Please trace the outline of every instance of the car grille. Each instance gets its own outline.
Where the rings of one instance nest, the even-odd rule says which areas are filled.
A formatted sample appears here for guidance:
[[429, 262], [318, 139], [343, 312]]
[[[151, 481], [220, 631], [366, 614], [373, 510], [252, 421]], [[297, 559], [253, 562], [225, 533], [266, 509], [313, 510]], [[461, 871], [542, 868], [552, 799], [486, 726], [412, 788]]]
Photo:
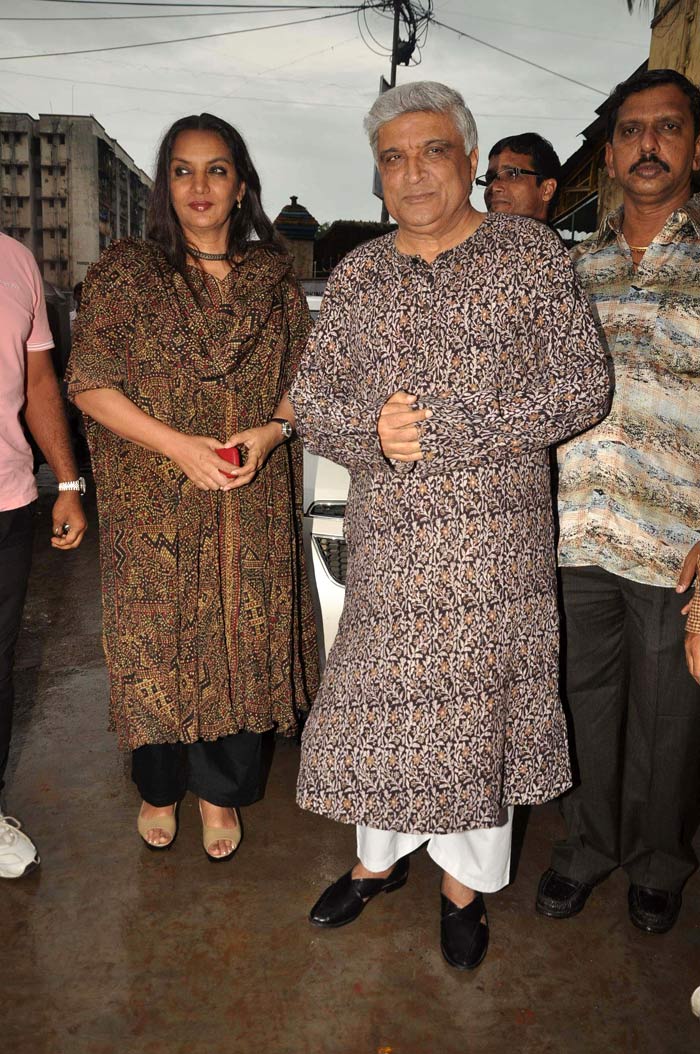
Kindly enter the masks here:
[[344, 587], [347, 579], [347, 546], [345, 540], [341, 538], [322, 537], [315, 535], [314, 541], [323, 559], [325, 566], [333, 580]]

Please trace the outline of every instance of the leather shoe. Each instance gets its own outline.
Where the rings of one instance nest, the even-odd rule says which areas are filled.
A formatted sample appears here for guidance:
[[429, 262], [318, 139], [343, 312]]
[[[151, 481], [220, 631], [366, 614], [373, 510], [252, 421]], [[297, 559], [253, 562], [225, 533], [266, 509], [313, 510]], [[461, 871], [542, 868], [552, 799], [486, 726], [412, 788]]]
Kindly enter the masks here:
[[312, 924], [324, 927], [339, 927], [354, 921], [361, 913], [366, 905], [373, 897], [382, 892], [387, 893], [402, 887], [407, 879], [409, 868], [409, 857], [404, 857], [397, 861], [389, 875], [385, 878], [372, 879], [368, 878], [353, 879], [351, 870], [338, 879], [325, 890], [310, 912], [309, 919]]
[[550, 868], [542, 875], [539, 885], [536, 900], [536, 910], [539, 914], [554, 918], [568, 918], [576, 915], [581, 911], [593, 889], [592, 885], [569, 878]]
[[[476, 968], [484, 959], [489, 944], [489, 929], [483, 897], [481, 893], [476, 893], [475, 899], [465, 907], [459, 908], [441, 893], [441, 951], [448, 964], [460, 970], [468, 970]], [[487, 921], [481, 922], [483, 916]]]
[[630, 920], [638, 928], [648, 933], [661, 934], [670, 930], [676, 922], [680, 910], [682, 898], [680, 893], [655, 889], [638, 885], [633, 883], [629, 886], [628, 899]]

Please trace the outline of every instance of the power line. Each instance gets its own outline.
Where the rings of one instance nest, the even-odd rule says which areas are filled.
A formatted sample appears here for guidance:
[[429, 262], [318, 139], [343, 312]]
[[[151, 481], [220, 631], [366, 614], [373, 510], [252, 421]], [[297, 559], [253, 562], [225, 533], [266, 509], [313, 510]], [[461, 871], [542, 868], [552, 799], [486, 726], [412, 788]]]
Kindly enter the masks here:
[[[201, 18], [211, 17], [224, 18], [254, 13], [259, 14], [272, 13], [281, 9], [280, 5], [269, 5], [271, 6], [256, 7], [254, 12], [250, 10], [242, 10], [232, 11], [227, 15], [219, 11], [209, 12], [196, 12], [181, 14], [121, 15], [51, 16], [0, 16], [0, 22], [70, 22], [109, 21], [127, 21], [164, 19]], [[318, 10], [322, 5], [299, 5], [288, 9], [293, 10]]]
[[[39, 2], [52, 3], [64, 3], [85, 4], [91, 6], [110, 6], [167, 7], [195, 7], [244, 9], [252, 13], [259, 9], [256, 4], [250, 3], [193, 3], [144, 1], [138, 0], [39, 0]], [[272, 7], [276, 10], [331, 9], [345, 8], [355, 10], [357, 5], [327, 4], [266, 4], [265, 7]]]
[[578, 30], [574, 31], [555, 29], [550, 26], [543, 26], [529, 21], [525, 23], [478, 14], [474, 14], [470, 12], [468, 17], [473, 20], [490, 22], [508, 26], [510, 28], [523, 28], [535, 32], [567, 37], [567, 38], [584, 39], [605, 43], [612, 43], [638, 50], [638, 44], [612, 37], [583, 33]]
[[[329, 45], [324, 48], [309, 52], [272, 67], [269, 67], [260, 71], [254, 75], [254, 79], [262, 77], [266, 77], [270, 74], [289, 67], [305, 60], [309, 58], [324, 54], [335, 49], [357, 40], [357, 36], [355, 34], [342, 40]], [[290, 78], [272, 78], [273, 81], [289, 82]], [[308, 79], [300, 82], [302, 83], [317, 83]], [[299, 78], [291, 78], [291, 82], [299, 82]], [[340, 85], [333, 84], [333, 86], [340, 87]]]
[[431, 21], [436, 25], [454, 32], [460, 37], [464, 37], [523, 63], [581, 87], [606, 97], [608, 93], [530, 60], [505, 49], [478, 38], [466, 32], [432, 18]]
[[[0, 16], [0, 22], [76, 22], [155, 19], [226, 17], [226, 11], [196, 11], [194, 12], [153, 14], [141, 15], [124, 15], [30, 16]], [[259, 6], [238, 4], [220, 5], [230, 10], [229, 17], [245, 14], [264, 14], [279, 11], [345, 10], [352, 11], [357, 9], [357, 5], [339, 4], [288, 4], [263, 3]], [[57, 0], [63, 4], [71, 0]], [[145, 4], [138, 4], [139, 7], [149, 6]]]
[[[116, 45], [98, 48], [90, 48], [53, 52], [0, 56], [0, 61], [10, 61], [41, 58], [93, 54], [173, 44], [173, 43], [190, 42], [224, 37], [310, 23], [344, 16], [355, 13], [360, 9], [357, 5], [350, 9], [311, 18], [217, 33], [196, 35], [183, 38], [175, 38], [158, 41], [150, 41], [121, 45]], [[86, 2], [86, 0], [69, 0], [69, 2]], [[104, 2], [104, 0], [90, 0], [90, 2]]]
[[52, 76], [41, 74], [31, 74], [13, 70], [0, 70], [0, 75], [18, 76], [64, 83], [74, 85], [107, 87], [144, 93], [217, 99], [221, 101], [234, 100], [252, 101], [275, 105], [286, 104], [302, 106], [348, 109], [366, 109], [366, 104], [335, 103], [314, 101], [310, 99], [296, 100], [288, 97], [276, 98], [261, 97], [242, 94], [222, 95], [220, 90], [209, 93], [192, 90], [175, 89], [171, 87], [161, 89], [146, 87], [139, 85], [130, 85], [109, 81], [91, 80], [77, 80], [71, 77]]
[[[323, 102], [291, 99], [287, 97], [274, 99], [262, 97], [238, 94], [221, 96], [220, 91], [209, 93], [199, 91], [169, 88], [151, 88], [140, 85], [129, 85], [111, 81], [86, 80], [42, 74], [35, 74], [12, 70], [1, 70], [0, 75], [17, 76], [32, 79], [38, 79], [75, 85], [105, 87], [147, 93], [219, 99], [223, 102], [231, 99], [279, 105], [281, 103], [293, 105], [358, 110], [365, 110], [368, 104], [364, 102], [355, 104]], [[473, 109], [472, 112], [475, 117], [494, 119], [502, 118], [527, 120], [568, 121], [579, 123], [586, 120], [586, 114], [575, 116], [570, 115], [562, 116], [500, 112], [484, 112]], [[331, 47], [341, 46], [356, 38], [352, 37]], [[531, 97], [539, 100], [545, 97]]]

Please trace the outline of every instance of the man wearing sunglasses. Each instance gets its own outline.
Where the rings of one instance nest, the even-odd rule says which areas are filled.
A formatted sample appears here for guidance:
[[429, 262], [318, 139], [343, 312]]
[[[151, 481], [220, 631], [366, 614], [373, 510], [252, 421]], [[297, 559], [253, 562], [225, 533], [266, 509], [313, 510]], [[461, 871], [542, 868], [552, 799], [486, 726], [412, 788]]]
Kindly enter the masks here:
[[530, 132], [502, 138], [490, 150], [487, 172], [476, 179], [476, 184], [485, 188], [484, 199], [489, 212], [499, 212], [528, 217], [547, 223], [556, 199], [561, 172], [560, 160], [550, 142], [536, 133]]

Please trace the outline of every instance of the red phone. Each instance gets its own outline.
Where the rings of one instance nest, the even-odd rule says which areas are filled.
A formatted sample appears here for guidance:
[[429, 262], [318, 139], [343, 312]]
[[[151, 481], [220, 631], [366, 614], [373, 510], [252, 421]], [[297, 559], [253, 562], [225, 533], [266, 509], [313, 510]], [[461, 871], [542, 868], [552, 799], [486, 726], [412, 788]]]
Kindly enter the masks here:
[[[219, 457], [223, 459], [236, 467], [240, 467], [241, 463], [240, 451], [236, 446], [228, 448], [217, 448], [215, 451]], [[223, 474], [229, 478], [234, 478], [230, 473], [224, 472]]]

